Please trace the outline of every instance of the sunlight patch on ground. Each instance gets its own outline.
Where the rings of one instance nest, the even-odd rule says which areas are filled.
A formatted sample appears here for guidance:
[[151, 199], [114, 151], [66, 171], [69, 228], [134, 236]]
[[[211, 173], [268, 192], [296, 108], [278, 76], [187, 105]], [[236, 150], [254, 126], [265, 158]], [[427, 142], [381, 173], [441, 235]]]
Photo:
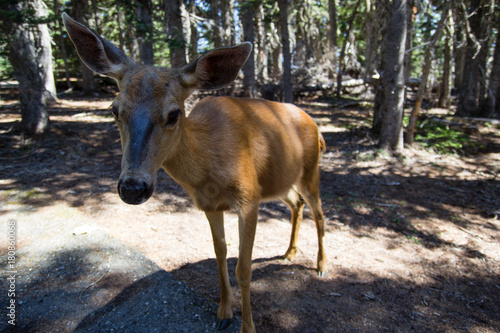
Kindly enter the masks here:
[[335, 125], [326, 124], [324, 125], [319, 125], [320, 132], [325, 133], [336, 133], [345, 132], [345, 129], [340, 127], [335, 126]]

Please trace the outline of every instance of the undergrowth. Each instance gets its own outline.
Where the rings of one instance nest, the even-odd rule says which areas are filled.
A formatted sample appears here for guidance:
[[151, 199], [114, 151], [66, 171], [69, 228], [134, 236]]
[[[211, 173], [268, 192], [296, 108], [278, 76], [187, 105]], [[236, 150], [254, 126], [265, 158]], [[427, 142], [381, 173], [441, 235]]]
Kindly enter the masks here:
[[426, 149], [430, 149], [439, 154], [463, 154], [465, 148], [478, 148], [482, 147], [479, 143], [475, 142], [469, 133], [465, 132], [460, 128], [452, 127], [447, 124], [434, 121], [427, 120], [421, 120], [417, 122], [417, 131], [415, 135], [415, 142], [419, 144]]

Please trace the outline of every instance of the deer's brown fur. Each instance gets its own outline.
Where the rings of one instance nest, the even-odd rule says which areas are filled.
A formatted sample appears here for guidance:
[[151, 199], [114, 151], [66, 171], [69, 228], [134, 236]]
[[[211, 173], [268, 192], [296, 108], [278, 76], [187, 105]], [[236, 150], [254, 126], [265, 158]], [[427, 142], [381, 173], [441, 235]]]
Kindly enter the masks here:
[[326, 272], [326, 259], [323, 247], [324, 223], [319, 190], [319, 161], [325, 142], [313, 120], [303, 111], [294, 105], [260, 100], [226, 97], [209, 97], [201, 100], [187, 117], [183, 101], [196, 89], [218, 89], [232, 81], [250, 54], [251, 46], [248, 42], [235, 47], [211, 51], [183, 68], [173, 69], [137, 65], [114, 46], [88, 28], [63, 14], [64, 22], [81, 58], [92, 70], [117, 80], [120, 91], [112, 106], [120, 133], [123, 148], [122, 171], [118, 184], [118, 191], [123, 201], [132, 204], [139, 204], [147, 200], [153, 192], [157, 170], [162, 167], [191, 197], [198, 208], [204, 211], [210, 223], [221, 283], [221, 298], [218, 315], [221, 329], [225, 328], [232, 318], [233, 296], [228, 277], [226, 256], [227, 252], [224, 232], [223, 211], [235, 209], [239, 217], [239, 256], [236, 272], [242, 299], [242, 332], [255, 332], [250, 304], [251, 258], [260, 201], [280, 199], [289, 205], [292, 211], [292, 236], [285, 258], [292, 260], [297, 250], [297, 239], [305, 200], [311, 209], [318, 230], [318, 271], [321, 276]]

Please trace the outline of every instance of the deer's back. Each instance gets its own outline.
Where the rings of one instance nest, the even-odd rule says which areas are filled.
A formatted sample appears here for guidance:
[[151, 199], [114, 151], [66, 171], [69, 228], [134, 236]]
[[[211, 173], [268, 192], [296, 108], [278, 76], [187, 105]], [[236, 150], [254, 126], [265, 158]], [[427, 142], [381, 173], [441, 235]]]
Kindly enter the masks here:
[[[283, 196], [300, 178], [306, 169], [317, 167], [320, 152], [318, 128], [314, 122], [304, 111], [293, 105], [261, 100], [227, 97], [210, 97], [204, 99], [194, 108], [189, 117], [190, 121], [197, 125], [199, 135], [207, 137], [203, 141], [208, 142], [209, 151], [204, 152], [210, 155], [211, 167], [228, 173], [224, 176], [235, 180], [227, 182], [234, 186], [252, 191], [263, 199], [272, 199]], [[250, 194], [243, 194], [244, 198]]]

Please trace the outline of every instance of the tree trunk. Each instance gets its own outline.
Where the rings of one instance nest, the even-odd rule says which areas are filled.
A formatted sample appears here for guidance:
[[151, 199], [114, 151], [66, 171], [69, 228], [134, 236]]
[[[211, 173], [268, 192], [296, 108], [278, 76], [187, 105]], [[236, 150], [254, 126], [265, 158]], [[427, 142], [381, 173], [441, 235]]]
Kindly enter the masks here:
[[[88, 12], [88, 0], [71, 0], [73, 12], [72, 15], [75, 20], [84, 24], [88, 24], [88, 20], [87, 20], [86, 16]], [[96, 84], [94, 78], [94, 73], [82, 62], [80, 58], [78, 58], [81, 65], [82, 70], [83, 84], [83, 94], [89, 94], [93, 93], [96, 89]]]
[[185, 10], [183, 0], [164, 0], [165, 8], [165, 24], [171, 56], [171, 67], [176, 68], [181, 67], [187, 64], [186, 53], [186, 44], [187, 46], [185, 35], [183, 28], [183, 23], [182, 14]]
[[[41, 68], [44, 85], [45, 88], [43, 94], [46, 103], [52, 103], [56, 100], [57, 96], [53, 71], [52, 48], [52, 41], [47, 24], [39, 24], [38, 27], [40, 33], [36, 37], [35, 44], [38, 50], [37, 61]], [[40, 18], [48, 16], [48, 10], [45, 4], [40, 0], [34, 2], [37, 6], [36, 15]]]
[[452, 68], [452, 63], [453, 33], [453, 20], [450, 9], [448, 13], [448, 22], [446, 30], [446, 35], [444, 47], [444, 55], [443, 70], [441, 86], [439, 99], [438, 106], [442, 108], [449, 108], [451, 103], [451, 90]]
[[[195, 19], [189, 21], [190, 27], [190, 33], [189, 38], [190, 42], [189, 49], [189, 57], [187, 57], [191, 60], [194, 60], [198, 55], [198, 38], [199, 40], [198, 34], [197, 23]], [[196, 12], [197, 7], [195, 1], [191, 0], [189, 3], [188, 11], [189, 9], [190, 16], [194, 17], [197, 13]]]
[[277, 45], [272, 52], [272, 64], [273, 62], [272, 71], [272, 80], [277, 81], [280, 77], [283, 69], [282, 68], [283, 63], [281, 59], [281, 46]]
[[212, 32], [212, 39], [214, 43], [214, 48], [219, 48], [223, 46], [223, 28], [221, 22], [221, 18], [219, 14], [221, 10], [220, 5], [220, 1], [218, 0], [213, 0], [209, 3], [211, 3], [211, 16], [212, 24], [211, 28]]
[[455, 60], [455, 66], [454, 87], [459, 90], [462, 85], [462, 82], [464, 74], [465, 63], [466, 53], [466, 49], [467, 49], [465, 45], [461, 45], [456, 49], [454, 62]]
[[405, 140], [411, 146], [414, 142], [414, 135], [418, 118], [423, 100], [425, 95], [430, 71], [432, 62], [432, 55], [431, 46], [427, 46], [425, 52], [423, 69], [419, 87], [414, 107], [410, 116], [409, 122], [406, 135]]
[[[9, 60], [14, 70], [15, 77], [19, 83], [21, 114], [22, 119], [21, 124], [22, 130], [26, 135], [30, 136], [43, 133], [47, 130], [49, 123], [49, 117], [44, 96], [46, 76], [44, 72], [47, 68], [42, 66], [38, 61], [40, 58], [36, 51], [42, 51], [43, 45], [36, 42], [41, 38], [42, 32], [40, 28], [43, 24], [34, 25], [30, 26], [26, 23], [15, 23], [11, 21], [4, 21], [1, 28], [2, 32], [13, 36], [8, 48]], [[16, 12], [20, 12], [30, 8], [41, 11], [44, 4], [39, 0], [33, 0], [5, 6], [7, 11]]]
[[125, 51], [125, 42], [123, 26], [123, 12], [121, 8], [119, 3], [115, 6], [117, 11], [116, 15], [116, 19], [118, 31], [119, 47], [120, 50]]
[[447, 2], [446, 7], [443, 12], [441, 19], [430, 41], [425, 50], [424, 63], [421, 79], [414, 108], [413, 109], [410, 118], [405, 140], [410, 145], [412, 145], [414, 141], [414, 135], [419, 114], [422, 103], [426, 93], [428, 80], [431, 68], [433, 56], [435, 45], [439, 39], [446, 19], [448, 15], [448, 11], [450, 3], [451, 2]]
[[266, 31], [265, 26], [264, 17], [265, 15], [263, 6], [259, 6], [257, 13], [257, 38], [256, 53], [257, 63], [256, 65], [257, 75], [259, 82], [268, 82], [269, 79], [268, 74], [268, 47], [270, 43], [268, 40]]
[[378, 27], [376, 16], [375, 5], [372, 0], [366, 0], [366, 21], [365, 25], [366, 33], [365, 65], [365, 71], [364, 76], [365, 80], [369, 80], [374, 76], [376, 67], [376, 62], [378, 43], [378, 32], [377, 25]]
[[223, 31], [223, 46], [231, 46], [235, 44], [235, 32], [234, 15], [233, 17], [234, 9], [234, 0], [221, 0], [221, 15]]
[[345, 69], [344, 67], [347, 44], [353, 28], [354, 19], [358, 13], [358, 10], [362, 0], [358, 0], [355, 6], [347, 25], [347, 31], [345, 32], [345, 36], [342, 47], [341, 52], [339, 59], [338, 71], [337, 76], [337, 82], [336, 93], [337, 97], [340, 97], [342, 86], [342, 74]]
[[140, 59], [142, 64], [153, 65], [154, 63], [153, 40], [153, 32], [152, 9], [152, 4], [151, 0], [138, 0], [137, 15], [138, 19], [137, 21], [136, 34], [139, 41], [139, 53]]
[[[388, 0], [377, 0], [379, 1], [374, 1], [375, 7], [376, 26], [376, 35], [375, 39], [376, 49], [373, 53], [376, 53], [374, 69], [378, 72], [375, 74], [383, 74], [385, 66], [385, 51], [386, 45], [384, 41], [391, 13], [391, 9], [392, 3]], [[373, 89], [375, 95], [374, 102], [374, 113], [371, 131], [374, 136], [379, 137], [382, 129], [382, 116], [383, 106], [385, 101], [383, 84], [381, 82], [380, 77], [374, 76], [372, 81]]]
[[328, 66], [328, 78], [333, 79], [336, 74], [335, 70], [336, 66], [337, 54], [336, 56], [337, 50], [337, 15], [336, 4], [335, 0], [328, 0], [329, 19], [329, 23], [327, 29], [327, 44], [328, 50], [327, 48]]
[[392, 15], [385, 38], [386, 48], [386, 53], [385, 68], [382, 79], [385, 103], [382, 107], [382, 126], [379, 147], [383, 150], [397, 154], [401, 153], [403, 149], [403, 140], [402, 121], [404, 102], [404, 90], [405, 86], [404, 77], [404, 63], [407, 27], [407, 0], [393, 0]]
[[[377, 61], [376, 68], [379, 73], [383, 74], [386, 63], [386, 44], [384, 41], [385, 36], [387, 35], [387, 31], [391, 14], [392, 3], [388, 0], [379, 0], [375, 2], [375, 8], [376, 12], [375, 17], [377, 17], [377, 33], [381, 38], [377, 37], [377, 41], [381, 40], [376, 44], [380, 45], [380, 49], [377, 53]], [[381, 81], [381, 79], [372, 80], [375, 95], [374, 104], [374, 113], [371, 131], [374, 136], [379, 137], [382, 130], [383, 113], [385, 100], [384, 91], [384, 86]]]
[[485, 112], [485, 116], [492, 117], [496, 114], [496, 115], [500, 115], [500, 20], [497, 20], [497, 38], [495, 43], [495, 47], [492, 66], [492, 70], [490, 75], [490, 79], [488, 93], [490, 102], [487, 112]]
[[289, 103], [293, 102], [292, 86], [291, 77], [291, 59], [290, 46], [289, 35], [288, 12], [288, 0], [279, 0], [278, 2], [280, 13], [281, 36], [283, 59], [283, 69], [282, 84], [283, 90], [284, 102]]
[[[241, 19], [243, 27], [243, 40], [248, 41], [254, 44], [255, 40], [255, 32], [254, 23], [255, 13], [254, 2], [243, 2], [241, 5]], [[243, 68], [244, 79], [243, 80], [243, 96], [248, 97], [255, 98], [257, 93], [255, 74], [255, 47], [254, 47], [246, 63]]]
[[[414, 28], [416, 17], [418, 10], [414, 4], [415, 0], [407, 0], [407, 28], [406, 45], [406, 49], [409, 52], [405, 52], [405, 64], [404, 62], [405, 72], [404, 76], [405, 78], [405, 83], [410, 78], [410, 74], [412, 65], [413, 52], [414, 38]], [[406, 89], [405, 91], [405, 100], [406, 98]]]
[[477, 117], [482, 116], [486, 93], [486, 69], [488, 54], [491, 24], [491, 13], [488, 12], [488, 8], [489, 1], [485, 0], [471, 0], [468, 15], [471, 15], [468, 21], [469, 23], [467, 30], [468, 31], [467, 46], [463, 77], [460, 88], [459, 97], [459, 101], [456, 114], [458, 116]]

